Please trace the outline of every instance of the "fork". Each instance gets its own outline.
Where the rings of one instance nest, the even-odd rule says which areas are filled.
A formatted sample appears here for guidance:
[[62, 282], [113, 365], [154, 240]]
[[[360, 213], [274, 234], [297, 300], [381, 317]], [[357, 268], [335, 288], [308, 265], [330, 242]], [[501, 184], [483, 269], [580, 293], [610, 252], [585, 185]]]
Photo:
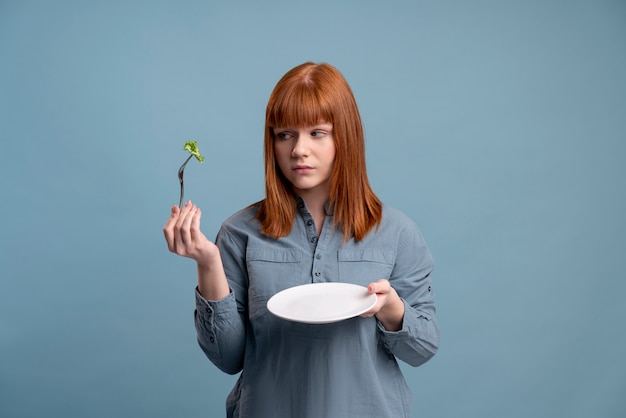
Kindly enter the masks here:
[[180, 184], [180, 190], [181, 188], [180, 194], [179, 209], [182, 209], [182, 207], [184, 196], [184, 179], [183, 181], [184, 171], [185, 167], [189, 161], [194, 155], [192, 154], [193, 155], [189, 155], [189, 156], [181, 166], [178, 171], [178, 176]]

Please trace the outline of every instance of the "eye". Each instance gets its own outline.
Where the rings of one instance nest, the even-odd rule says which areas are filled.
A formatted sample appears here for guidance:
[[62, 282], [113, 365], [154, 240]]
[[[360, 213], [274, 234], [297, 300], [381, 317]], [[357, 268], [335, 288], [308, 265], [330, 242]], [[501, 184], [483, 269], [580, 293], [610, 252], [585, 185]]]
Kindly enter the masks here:
[[311, 136], [317, 138], [321, 138], [325, 136], [326, 134], [326, 132], [321, 130], [316, 130], [311, 132]]
[[275, 132], [275, 137], [278, 139], [282, 140], [286, 140], [291, 138], [294, 136], [288, 131], [277, 131], [279, 132]]

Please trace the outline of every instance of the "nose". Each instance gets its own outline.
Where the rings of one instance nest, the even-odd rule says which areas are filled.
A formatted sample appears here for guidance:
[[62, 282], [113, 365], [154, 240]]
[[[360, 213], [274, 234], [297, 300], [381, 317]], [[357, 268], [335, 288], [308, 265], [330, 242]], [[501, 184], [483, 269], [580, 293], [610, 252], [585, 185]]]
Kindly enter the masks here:
[[298, 157], [307, 156], [309, 152], [306, 135], [298, 134], [294, 140], [294, 143], [292, 151], [292, 157]]

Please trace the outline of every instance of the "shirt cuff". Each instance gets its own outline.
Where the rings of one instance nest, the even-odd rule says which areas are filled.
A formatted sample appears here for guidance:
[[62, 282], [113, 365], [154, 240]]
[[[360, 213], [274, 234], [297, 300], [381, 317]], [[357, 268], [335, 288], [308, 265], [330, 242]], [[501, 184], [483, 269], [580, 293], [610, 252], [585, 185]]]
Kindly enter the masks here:
[[406, 338], [407, 336], [411, 335], [411, 332], [417, 328], [417, 317], [418, 316], [414, 315], [415, 310], [403, 299], [402, 299], [405, 308], [403, 320], [401, 329], [397, 331], [388, 331], [383, 325], [380, 321], [377, 321], [378, 328], [381, 333], [387, 342], [391, 342], [395, 340]]
[[236, 311], [236, 300], [233, 292], [231, 291], [228, 296], [220, 300], [215, 301], [205, 299], [200, 293], [196, 286], [195, 290], [196, 312], [202, 321], [213, 325], [215, 319], [223, 315], [226, 315], [234, 310]]

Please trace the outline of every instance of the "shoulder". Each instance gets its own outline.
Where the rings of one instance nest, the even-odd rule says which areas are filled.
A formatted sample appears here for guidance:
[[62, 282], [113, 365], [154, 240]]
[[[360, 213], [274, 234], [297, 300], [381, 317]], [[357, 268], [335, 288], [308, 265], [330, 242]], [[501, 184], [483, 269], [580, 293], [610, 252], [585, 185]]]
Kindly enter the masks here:
[[411, 263], [418, 262], [422, 265], [432, 269], [434, 265], [433, 259], [427, 244], [420, 229], [414, 220], [404, 213], [398, 210], [388, 206], [383, 206], [383, 219], [380, 226], [380, 234], [389, 242], [394, 244], [397, 252], [398, 260], [405, 260], [402, 262]]
[[417, 228], [417, 226], [413, 219], [411, 218], [403, 212], [399, 210], [387, 205], [383, 205], [383, 215], [382, 219], [381, 228], [393, 228], [404, 229], [408, 228], [410, 229]]
[[424, 244], [424, 238], [420, 229], [417, 224], [413, 219], [403, 212], [390, 206], [384, 205], [383, 208], [383, 217], [380, 225], [378, 229], [380, 234], [395, 237], [400, 244], [407, 241]]
[[256, 202], [236, 212], [229, 217], [223, 222], [223, 226], [235, 226], [243, 224], [247, 224], [251, 222], [258, 223], [256, 220], [256, 216], [259, 209], [259, 202]]
[[260, 224], [256, 217], [259, 207], [259, 203], [255, 203], [236, 212], [226, 219], [222, 224], [216, 238], [216, 244], [220, 247], [227, 245], [235, 246], [241, 249], [245, 247], [250, 238], [261, 235]]
[[234, 213], [223, 222], [221, 229], [231, 230], [230, 231], [242, 230], [250, 231], [259, 230], [260, 224], [256, 216], [258, 212], [260, 202], [256, 202]]

